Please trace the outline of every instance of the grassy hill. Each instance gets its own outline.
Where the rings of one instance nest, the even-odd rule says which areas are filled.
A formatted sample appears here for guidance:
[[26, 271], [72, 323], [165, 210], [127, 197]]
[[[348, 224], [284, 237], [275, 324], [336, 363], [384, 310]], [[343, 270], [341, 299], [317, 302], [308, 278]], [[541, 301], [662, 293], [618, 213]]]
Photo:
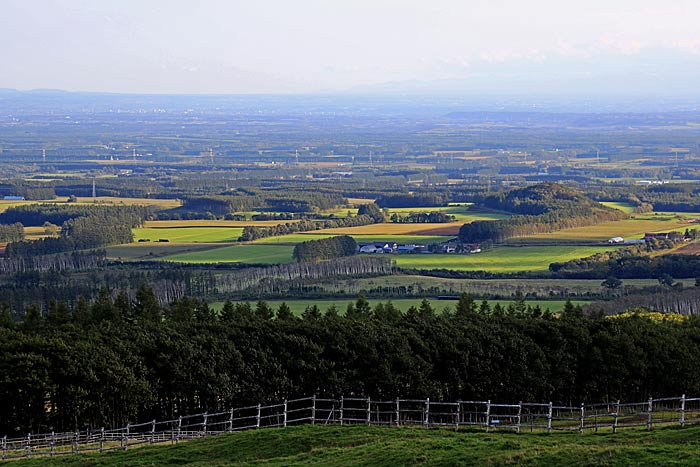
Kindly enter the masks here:
[[615, 434], [529, 434], [462, 432], [432, 429], [353, 426], [303, 426], [244, 432], [186, 442], [181, 444], [138, 448], [125, 452], [68, 456], [56, 459], [30, 459], [17, 462], [16, 467], [53, 465], [70, 466], [161, 466], [172, 465], [203, 466], [254, 465], [281, 466], [314, 465], [350, 466], [444, 465], [530, 465], [534, 466], [607, 465], [700, 465], [700, 427], [655, 429], [651, 432], [632, 431]]

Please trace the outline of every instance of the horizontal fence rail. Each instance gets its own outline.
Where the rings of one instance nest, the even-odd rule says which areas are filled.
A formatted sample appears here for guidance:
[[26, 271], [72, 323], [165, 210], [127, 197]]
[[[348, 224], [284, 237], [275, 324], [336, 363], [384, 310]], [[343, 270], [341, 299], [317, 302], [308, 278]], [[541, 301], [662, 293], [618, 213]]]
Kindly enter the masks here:
[[604, 430], [614, 433], [622, 429], [639, 429], [652, 430], [654, 426], [675, 424], [682, 427], [700, 423], [700, 398], [682, 397], [649, 399], [643, 402], [623, 403], [619, 401], [573, 406], [563, 406], [550, 403], [494, 403], [490, 401], [458, 401], [450, 402], [421, 399], [374, 400], [370, 398], [342, 397], [338, 399], [307, 397], [264, 405], [260, 404], [235, 408], [223, 412], [186, 415], [163, 421], [153, 420], [118, 428], [56, 433], [29, 434], [23, 437], [1, 437], [1, 461], [36, 456], [57, 456], [87, 452], [103, 452], [113, 450], [125, 450], [139, 446], [166, 443], [176, 444], [181, 441], [238, 431], [306, 424], [339, 425], [361, 424], [383, 426], [395, 426], [450, 427], [456, 431], [460, 428], [515, 432], [596, 432]]

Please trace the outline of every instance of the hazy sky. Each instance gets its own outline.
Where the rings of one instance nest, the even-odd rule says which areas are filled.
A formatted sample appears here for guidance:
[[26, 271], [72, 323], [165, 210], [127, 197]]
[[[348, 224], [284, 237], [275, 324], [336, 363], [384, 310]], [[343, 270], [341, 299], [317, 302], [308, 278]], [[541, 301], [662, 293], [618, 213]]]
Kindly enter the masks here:
[[461, 0], [248, 0], [0, 0], [0, 87], [24, 89], [53, 88], [88, 91], [194, 93], [308, 92], [368, 88], [364, 86], [385, 83], [379, 90], [444, 89], [462, 92], [604, 92], [695, 93], [700, 81], [700, 1], [694, 0]]

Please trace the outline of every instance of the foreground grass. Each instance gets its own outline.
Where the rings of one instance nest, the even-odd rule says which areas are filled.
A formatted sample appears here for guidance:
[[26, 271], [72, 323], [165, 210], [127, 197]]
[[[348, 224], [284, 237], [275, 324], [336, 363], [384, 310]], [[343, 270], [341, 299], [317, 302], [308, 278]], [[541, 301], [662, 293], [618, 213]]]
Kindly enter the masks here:
[[433, 429], [351, 426], [304, 426], [281, 429], [270, 429], [230, 434], [173, 445], [140, 448], [125, 452], [68, 456], [57, 459], [33, 459], [16, 462], [18, 466], [62, 465], [67, 466], [162, 466], [173, 465], [202, 466], [255, 465], [278, 466], [323, 465], [339, 466], [462, 465], [588, 466], [597, 465], [700, 465], [700, 427], [658, 429], [651, 432], [621, 432], [617, 434], [531, 434], [460, 432]]

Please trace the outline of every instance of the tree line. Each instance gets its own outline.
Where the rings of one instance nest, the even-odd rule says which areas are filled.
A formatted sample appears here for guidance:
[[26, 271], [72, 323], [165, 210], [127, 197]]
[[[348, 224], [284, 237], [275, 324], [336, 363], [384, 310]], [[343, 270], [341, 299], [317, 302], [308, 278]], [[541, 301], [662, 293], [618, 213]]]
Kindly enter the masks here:
[[700, 394], [700, 318], [655, 322], [638, 315], [615, 320], [599, 316], [584, 317], [579, 308], [568, 303], [559, 317], [518, 300], [506, 308], [462, 296], [458, 304], [440, 313], [426, 300], [402, 314], [390, 301], [372, 307], [362, 296], [342, 314], [333, 306], [324, 311], [311, 304], [299, 318], [284, 303], [275, 310], [266, 303], [227, 302], [218, 314], [200, 300], [184, 297], [162, 306], [148, 288], [142, 285], [132, 299], [125, 293], [103, 290], [92, 304], [81, 298], [72, 306], [53, 300], [42, 314], [37, 307], [29, 307], [17, 322], [3, 309], [0, 317], [0, 432], [12, 434], [106, 427], [144, 420], [170, 418], [181, 414], [225, 410], [230, 407], [313, 394], [321, 396], [367, 396], [381, 399], [430, 397], [435, 400], [505, 400], [550, 401], [565, 404], [605, 400], [635, 400], [681, 394]]
[[20, 222], [16, 222], [12, 224], [0, 224], [0, 242], [14, 242], [24, 240], [25, 236], [24, 226]]
[[293, 252], [294, 259], [299, 262], [311, 262], [351, 256], [357, 254], [357, 243], [351, 236], [345, 235], [321, 239], [302, 242], [295, 245]]

